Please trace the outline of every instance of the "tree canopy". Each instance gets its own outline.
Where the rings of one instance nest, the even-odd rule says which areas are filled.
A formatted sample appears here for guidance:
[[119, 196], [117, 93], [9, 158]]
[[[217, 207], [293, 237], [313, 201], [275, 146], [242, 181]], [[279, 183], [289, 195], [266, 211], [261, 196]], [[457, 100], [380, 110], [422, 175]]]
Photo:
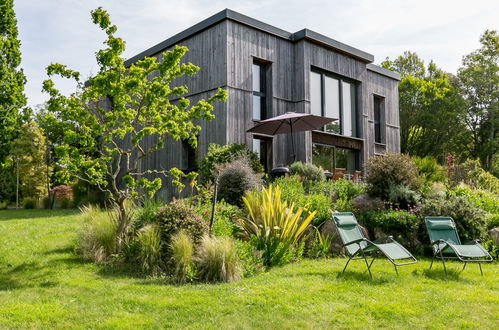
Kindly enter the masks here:
[[50, 79], [44, 81], [43, 88], [50, 96], [48, 103], [48, 109], [58, 121], [64, 136], [63, 143], [55, 147], [60, 163], [73, 175], [98, 187], [109, 194], [110, 199], [116, 206], [119, 212], [118, 234], [122, 239], [129, 221], [124, 201], [137, 196], [139, 191], [146, 191], [151, 197], [162, 185], [162, 179], [151, 174], [170, 175], [177, 179], [184, 174], [176, 168], [168, 169], [165, 163], [165, 169], [141, 171], [141, 162], [156, 152], [164, 148], [166, 138], [187, 140], [194, 148], [197, 143], [196, 137], [201, 128], [194, 120], [210, 120], [214, 118], [213, 103], [218, 100], [225, 100], [227, 92], [221, 89], [207, 100], [200, 100], [193, 106], [184, 96], [188, 91], [186, 86], [169, 87], [180, 76], [195, 74], [200, 68], [190, 63], [183, 63], [182, 58], [187, 51], [186, 47], [175, 46], [172, 50], [164, 52], [159, 58], [147, 57], [126, 67], [122, 55], [125, 49], [125, 42], [115, 35], [117, 27], [111, 23], [108, 13], [101, 8], [91, 11], [92, 20], [106, 33], [105, 48], [95, 53], [99, 69], [98, 73], [85, 82], [80, 79], [80, 73], [72, 70], [61, 64], [52, 64], [47, 67], [48, 76], [58, 75], [76, 81], [79, 89], [67, 97], [62, 95]]
[[4, 161], [9, 152], [11, 143], [19, 126], [20, 109], [26, 105], [26, 98], [24, 94], [24, 87], [26, 80], [23, 71], [19, 68], [21, 61], [20, 42], [18, 38], [17, 22], [13, 8], [13, 0], [0, 0], [0, 164]]

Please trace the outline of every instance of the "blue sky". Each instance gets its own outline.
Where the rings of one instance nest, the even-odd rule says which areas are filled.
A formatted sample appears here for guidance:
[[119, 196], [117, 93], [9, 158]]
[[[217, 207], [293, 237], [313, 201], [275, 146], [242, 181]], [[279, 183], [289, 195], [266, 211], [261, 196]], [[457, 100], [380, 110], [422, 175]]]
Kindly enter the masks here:
[[[460, 0], [384, 0], [315, 1], [279, 0], [228, 1], [216, 0], [99, 0], [15, 0], [14, 8], [17, 15], [22, 54], [22, 66], [28, 79], [26, 90], [29, 105], [33, 106], [45, 102], [48, 97], [41, 92], [41, 84], [46, 77], [44, 68], [52, 62], [65, 64], [87, 76], [96, 71], [94, 54], [102, 45], [104, 34], [91, 23], [89, 11], [99, 6], [107, 9], [114, 24], [118, 25], [118, 33], [126, 42], [125, 58], [129, 58], [223, 9], [228, 8], [291, 32], [307, 28], [375, 55], [375, 63], [379, 63], [387, 57], [394, 58], [407, 49], [416, 52], [426, 61], [433, 59], [438, 66], [449, 72], [455, 72], [461, 63], [462, 57], [479, 47], [479, 36], [487, 29], [499, 30], [499, 0], [464, 1]], [[59, 80], [55, 81], [64, 93], [74, 91], [74, 86], [66, 81]]]

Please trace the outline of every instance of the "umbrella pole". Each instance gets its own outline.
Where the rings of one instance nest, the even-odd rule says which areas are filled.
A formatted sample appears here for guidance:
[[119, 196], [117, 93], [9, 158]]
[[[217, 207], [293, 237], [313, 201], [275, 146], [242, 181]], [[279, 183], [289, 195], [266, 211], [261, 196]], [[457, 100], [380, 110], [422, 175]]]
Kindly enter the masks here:
[[291, 119], [290, 120], [290, 132], [291, 136], [292, 150], [293, 164], [296, 160], [296, 157], [294, 144], [293, 127], [293, 123]]

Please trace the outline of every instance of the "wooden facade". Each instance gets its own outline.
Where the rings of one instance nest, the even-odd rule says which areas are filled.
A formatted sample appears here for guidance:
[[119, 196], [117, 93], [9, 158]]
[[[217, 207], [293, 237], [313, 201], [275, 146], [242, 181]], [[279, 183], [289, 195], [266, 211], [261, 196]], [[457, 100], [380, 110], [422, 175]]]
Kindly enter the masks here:
[[[312, 143], [356, 150], [359, 170], [365, 160], [374, 155], [400, 151], [398, 97], [398, 74], [371, 64], [374, 59], [372, 55], [306, 29], [294, 33], [290, 33], [227, 9], [207, 19], [128, 60], [129, 64], [146, 56], [156, 56], [178, 44], [190, 48], [184, 59], [202, 68], [196, 76], [179, 79], [176, 84], [186, 85], [189, 90], [188, 98], [193, 102], [208, 97], [219, 87], [227, 89], [229, 98], [226, 103], [217, 103], [215, 112], [216, 118], [210, 122], [202, 122], [197, 154], [200, 160], [206, 152], [210, 143], [226, 144], [233, 143], [245, 143], [251, 150], [254, 136], [246, 131], [254, 125], [253, 112], [252, 64], [258, 62], [266, 67], [266, 118], [290, 112], [311, 112], [311, 72], [316, 70], [347, 79], [355, 88], [355, 125], [357, 129], [356, 137], [349, 137], [317, 131], [270, 137], [265, 137], [269, 144], [269, 167], [291, 164], [292, 160], [291, 138], [294, 138], [297, 160], [312, 162]], [[143, 163], [143, 169], [152, 168], [164, 169], [173, 167], [184, 168], [182, 143], [171, 141], [166, 149]], [[382, 101], [382, 120], [379, 124], [382, 140], [375, 143], [375, 125], [374, 98]], [[170, 189], [167, 184], [161, 194], [165, 197], [171, 196]]]

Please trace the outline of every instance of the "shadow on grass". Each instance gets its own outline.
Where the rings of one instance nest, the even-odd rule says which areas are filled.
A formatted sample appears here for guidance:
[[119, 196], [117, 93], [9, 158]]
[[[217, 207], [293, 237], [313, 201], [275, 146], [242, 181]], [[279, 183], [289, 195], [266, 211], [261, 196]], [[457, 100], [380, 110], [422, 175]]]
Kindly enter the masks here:
[[352, 280], [360, 282], [363, 282], [376, 285], [383, 285], [388, 283], [392, 283], [397, 276], [396, 274], [393, 274], [394, 277], [390, 279], [383, 277], [379, 274], [373, 273], [373, 278], [371, 278], [367, 272], [360, 272], [345, 270], [344, 274], [340, 271], [335, 278], [340, 281], [348, 281]]
[[435, 269], [436, 268], [429, 269], [425, 269], [422, 271], [422, 275], [432, 280], [447, 281], [468, 282], [468, 281], [460, 277], [461, 271], [459, 270], [449, 269], [449, 267], [447, 267], [447, 275], [445, 272], [443, 268]]

